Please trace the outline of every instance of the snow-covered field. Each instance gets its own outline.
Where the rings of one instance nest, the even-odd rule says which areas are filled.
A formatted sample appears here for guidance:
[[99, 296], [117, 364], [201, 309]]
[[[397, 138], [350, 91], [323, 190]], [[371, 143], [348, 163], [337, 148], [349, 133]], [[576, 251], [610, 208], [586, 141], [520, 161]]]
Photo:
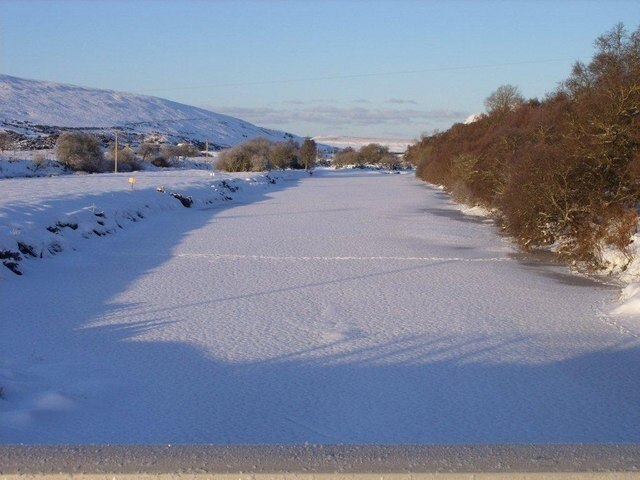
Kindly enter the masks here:
[[[324, 170], [311, 176], [295, 173], [280, 174], [276, 184], [235, 178], [241, 190], [231, 193], [206, 172], [141, 173], [132, 193], [125, 174], [1, 180], [0, 218], [6, 243], [19, 236], [45, 242], [52, 234], [68, 247], [58, 254], [21, 261], [22, 277], [3, 269], [0, 280], [0, 384], [5, 394], [0, 403], [0, 443], [405, 443], [640, 442], [640, 324], [635, 317], [612, 316], [620, 288], [573, 275], [566, 268], [518, 254], [508, 240], [498, 236], [490, 221], [462, 213], [443, 193], [407, 175], [390, 175], [379, 172]], [[114, 234], [83, 236], [93, 224], [96, 211], [105, 212], [105, 228], [122, 219]], [[77, 218], [78, 228], [42, 233], [42, 229], [61, 218]], [[168, 195], [171, 190], [194, 198], [190, 209]], [[134, 222], [123, 214], [141, 211], [144, 218]]]

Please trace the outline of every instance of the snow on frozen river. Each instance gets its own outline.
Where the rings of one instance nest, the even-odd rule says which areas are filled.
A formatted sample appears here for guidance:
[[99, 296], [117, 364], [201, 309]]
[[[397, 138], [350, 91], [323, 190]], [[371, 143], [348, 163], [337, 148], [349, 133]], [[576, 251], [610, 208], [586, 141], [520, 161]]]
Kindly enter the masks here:
[[619, 290], [569, 273], [566, 269], [523, 257], [488, 221], [462, 214], [445, 195], [410, 176], [357, 171], [321, 171], [311, 177], [293, 176], [242, 202], [220, 203], [211, 208], [173, 209], [149, 217], [117, 234], [78, 242], [77, 250], [42, 260], [22, 276], [1, 277], [0, 383], [6, 395], [0, 402], [0, 443], [205, 443], [228, 444], [293, 443], [583, 443], [640, 441], [640, 329], [624, 326], [608, 315]]

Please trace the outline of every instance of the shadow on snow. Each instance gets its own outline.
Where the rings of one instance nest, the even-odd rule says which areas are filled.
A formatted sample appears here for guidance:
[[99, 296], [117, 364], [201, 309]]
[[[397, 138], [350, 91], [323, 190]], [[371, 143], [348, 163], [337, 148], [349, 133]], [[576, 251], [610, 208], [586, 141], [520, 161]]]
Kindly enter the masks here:
[[[194, 443], [237, 444], [350, 443], [375, 444], [484, 443], [586, 443], [640, 442], [640, 383], [638, 379], [640, 348], [636, 343], [624, 343], [573, 358], [541, 364], [489, 363], [482, 359], [487, 352], [506, 353], [513, 346], [530, 339], [522, 337], [401, 336], [372, 348], [359, 346], [358, 334], [318, 346], [261, 361], [236, 363], [210, 358], [196, 347], [173, 341], [149, 342], [136, 337], [142, 333], [182, 321], [158, 310], [152, 320], [122, 324], [91, 325], [92, 318], [132, 317], [139, 306], [114, 303], [112, 299], [142, 276], [172, 258], [172, 251], [186, 235], [206, 224], [233, 202], [211, 211], [185, 210], [177, 225], [152, 239], [154, 255], [138, 257], [133, 263], [110, 269], [89, 284], [77, 274], [92, 265], [66, 267], [62, 258], [51, 260], [51, 269], [77, 268], [74, 283], [59, 289], [46, 284], [51, 275], [33, 276], [37, 300], [19, 305], [21, 313], [4, 310], [0, 326], [31, 346], [16, 353], [7, 334], [0, 346], [36, 366], [29, 370], [29, 375], [47, 377], [56, 388], [53, 366], [71, 369], [75, 383], [64, 386], [79, 408], [54, 412], [57, 420], [51, 423], [46, 411], [38, 413], [42, 430], [0, 429], [0, 443]], [[57, 365], [59, 358], [39, 358], [41, 344], [75, 350], [86, 358], [86, 365]], [[92, 375], [106, 359], [120, 375], [94, 383]], [[160, 214], [130, 230], [127, 236], [143, 230], [162, 219]], [[90, 406], [107, 396], [111, 408], [97, 411]], [[4, 293], [20, 295], [20, 282], [10, 282]], [[11, 318], [26, 315], [34, 321], [27, 325], [16, 324]], [[12, 404], [14, 393], [8, 388], [5, 409]], [[252, 197], [255, 202], [265, 198], [273, 189]], [[225, 302], [231, 298], [213, 298], [207, 302]], [[294, 287], [322, 286], [322, 281]], [[295, 186], [293, 181], [274, 188]], [[57, 431], [58, 420], [67, 427]]]

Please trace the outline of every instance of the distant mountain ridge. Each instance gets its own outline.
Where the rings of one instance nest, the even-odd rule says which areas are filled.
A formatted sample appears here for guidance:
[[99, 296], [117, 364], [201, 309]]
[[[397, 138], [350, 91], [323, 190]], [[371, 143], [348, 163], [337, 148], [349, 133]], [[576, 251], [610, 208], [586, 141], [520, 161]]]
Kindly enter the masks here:
[[313, 138], [316, 142], [341, 149], [349, 147], [355, 149], [359, 149], [368, 144], [374, 143], [388, 147], [392, 153], [404, 153], [410, 144], [415, 143], [415, 140], [398, 138], [394, 139], [375, 137], [338, 136], [337, 136], [315, 136]]
[[162, 137], [169, 141], [208, 141], [212, 146], [229, 147], [248, 139], [260, 136], [275, 141], [292, 139], [299, 140], [298, 136], [285, 132], [259, 127], [243, 120], [195, 107], [152, 96], [90, 88], [60, 83], [26, 79], [0, 74], [0, 129], [10, 130], [24, 137], [53, 134], [65, 129], [92, 130], [105, 133], [117, 129], [138, 137], [149, 135]]

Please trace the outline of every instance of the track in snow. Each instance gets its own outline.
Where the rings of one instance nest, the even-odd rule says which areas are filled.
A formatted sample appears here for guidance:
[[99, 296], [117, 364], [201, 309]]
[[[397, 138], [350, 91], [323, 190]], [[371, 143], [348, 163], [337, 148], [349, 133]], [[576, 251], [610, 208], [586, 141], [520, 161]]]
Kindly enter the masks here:
[[489, 222], [462, 216], [443, 194], [406, 175], [384, 175], [368, 172], [323, 172], [253, 203], [203, 211], [176, 211], [150, 219], [120, 235], [93, 242], [78, 252], [49, 260], [36, 272], [3, 286], [3, 329], [12, 333], [0, 339], [4, 370], [12, 396], [0, 405], [0, 443], [190, 443], [247, 444], [268, 443], [583, 443], [640, 441], [640, 343], [634, 331], [617, 329], [603, 312], [616, 295], [615, 289], [570, 275], [564, 268], [522, 261], [508, 241], [498, 236]]

